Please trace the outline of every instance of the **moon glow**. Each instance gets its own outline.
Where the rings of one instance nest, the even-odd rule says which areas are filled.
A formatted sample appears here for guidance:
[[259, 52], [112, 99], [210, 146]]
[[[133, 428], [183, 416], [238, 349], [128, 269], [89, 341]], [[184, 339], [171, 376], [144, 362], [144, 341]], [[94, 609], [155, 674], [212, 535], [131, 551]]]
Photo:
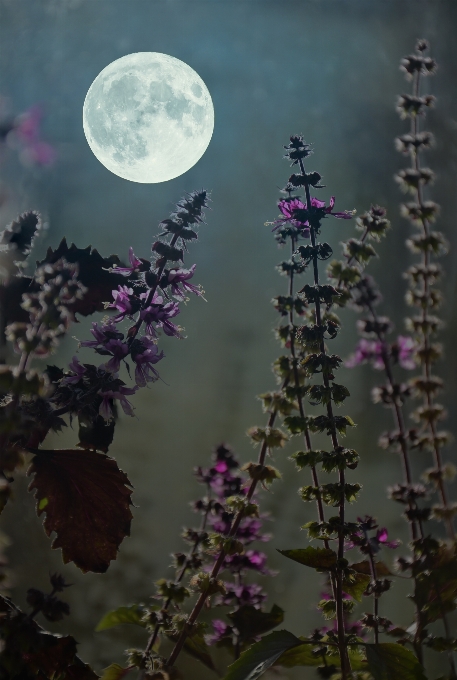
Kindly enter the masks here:
[[83, 109], [83, 126], [87, 141], [96, 158], [109, 170], [122, 178], [140, 183], [154, 183], [166, 181], [181, 175], [195, 165], [204, 153], [211, 139], [214, 126], [214, 111], [211, 96], [204, 82], [192, 68], [180, 60], [165, 54], [150, 52], [140, 52], [127, 55], [109, 64], [95, 79], [87, 93]]

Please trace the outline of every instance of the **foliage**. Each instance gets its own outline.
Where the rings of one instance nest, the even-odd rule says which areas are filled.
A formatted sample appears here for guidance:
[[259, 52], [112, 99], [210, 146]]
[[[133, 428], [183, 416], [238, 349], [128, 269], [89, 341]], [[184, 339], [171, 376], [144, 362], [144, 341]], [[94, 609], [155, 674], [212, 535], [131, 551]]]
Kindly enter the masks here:
[[[301, 135], [291, 135], [284, 154], [296, 172], [290, 175], [278, 201], [279, 216], [270, 225], [278, 246], [290, 249], [277, 268], [288, 284], [271, 302], [281, 321], [274, 331], [283, 351], [273, 364], [277, 387], [260, 395], [266, 421], [246, 431], [258, 457], [241, 465], [231, 448], [222, 443], [213, 450], [210, 466], [194, 470], [204, 493], [192, 506], [200, 521], [182, 532], [187, 550], [173, 554], [173, 577], [158, 579], [151, 603], [126, 605], [107, 613], [97, 625], [98, 633], [129, 623], [144, 629], [144, 648], [127, 650], [127, 665], [112, 664], [103, 671], [103, 680], [119, 680], [133, 672], [142, 680], [175, 680], [182, 675], [175, 667], [182, 650], [216, 672], [211, 647], [223, 647], [233, 657], [224, 680], [255, 680], [272, 668], [314, 667], [318, 677], [346, 680], [425, 680], [424, 648], [447, 655], [450, 680], [457, 680], [453, 655], [457, 642], [451, 635], [449, 616], [457, 607], [457, 557], [453, 519], [456, 512], [446, 484], [455, 471], [442, 457], [451, 436], [438, 429], [446, 410], [436, 399], [445, 382], [432, 371], [443, 350], [436, 340], [442, 324], [436, 313], [443, 299], [436, 285], [442, 271], [434, 259], [446, 253], [447, 243], [442, 233], [430, 230], [439, 208], [426, 194], [435, 175], [421, 164], [422, 153], [431, 147], [432, 136], [418, 125], [435, 99], [420, 92], [422, 79], [436, 71], [426, 41], [418, 41], [415, 53], [403, 59], [401, 66], [413, 89], [396, 102], [400, 117], [410, 121], [410, 130], [396, 139], [397, 150], [411, 157], [411, 165], [399, 171], [395, 181], [414, 199], [401, 205], [401, 214], [419, 231], [405, 242], [417, 260], [407, 270], [407, 303], [418, 311], [405, 319], [408, 335], [390, 336], [394, 324], [376, 311], [383, 299], [375, 281], [365, 272], [391, 225], [384, 208], [374, 205], [356, 219], [357, 238], [349, 234], [342, 246], [342, 260], [332, 259], [333, 247], [321, 238], [330, 216], [345, 223], [354, 217], [355, 210], [335, 211], [335, 196], [326, 201], [310, 195], [323, 188], [321, 174], [304, 168], [312, 151]], [[51, 247], [29, 278], [22, 272], [41, 228], [41, 217], [33, 210], [19, 216], [0, 234], [0, 255], [5, 276], [0, 289], [0, 343], [9, 361], [0, 367], [0, 511], [11, 500], [15, 472], [29, 464], [30, 486], [47, 535], [55, 534], [52, 548], [61, 548], [63, 562], [72, 562], [83, 571], [105, 572], [130, 531], [132, 484], [111, 455], [118, 411], [134, 415], [130, 396], [159, 379], [157, 366], [164, 356], [158, 345], [163, 335], [181, 339], [184, 333], [174, 321], [189, 293], [202, 297], [202, 288], [191, 283], [196, 265], [183, 269], [188, 245], [196, 240], [209, 198], [204, 190], [187, 195], [159, 226], [159, 234], [151, 245], [152, 259], [138, 258], [130, 248], [127, 266], [115, 255], [105, 258], [89, 246], [83, 250], [63, 240], [54, 251]], [[285, 612], [276, 604], [266, 607], [267, 594], [258, 579], [273, 575], [258, 544], [271, 538], [263, 531], [268, 515], [261, 510], [261, 493], [277, 485], [283, 473], [268, 460], [299, 437], [298, 450], [289, 457], [306, 481], [298, 490], [301, 500], [315, 509], [314, 516], [304, 512], [305, 545], [277, 551], [296, 565], [315, 570], [323, 583], [317, 607], [323, 617], [322, 625], [303, 637], [281, 629]], [[371, 514], [353, 519], [350, 508], [363, 489], [353, 477], [364, 457], [341, 442], [356, 424], [350, 416], [335, 412], [351, 395], [335, 375], [344, 363], [350, 368], [367, 363], [384, 374], [384, 383], [374, 387], [372, 397], [391, 411], [395, 429], [381, 435], [381, 446], [399, 453], [403, 477], [388, 490], [408, 523], [411, 541], [403, 548]], [[61, 622], [71, 611], [59, 595], [68, 585], [60, 574], [53, 574], [49, 594], [32, 587], [27, 592], [27, 615], [5, 596], [0, 598], [0, 676], [14, 680], [93, 680], [99, 676], [77, 657], [77, 645], [72, 636], [47, 633], [35, 620], [38, 615], [51, 622]], [[76, 354], [65, 369], [51, 364], [40, 371], [34, 363], [50, 357], [77, 318], [106, 311], [109, 315], [92, 323], [92, 339], [78, 343], [103, 359], [98, 364], [82, 363]], [[397, 574], [410, 581], [413, 623], [405, 629], [381, 615], [382, 595], [392, 588]], [[337, 312], [348, 305], [362, 315], [357, 325], [362, 338], [348, 361], [333, 352], [343, 328]], [[47, 434], [59, 432], [76, 420], [79, 427], [76, 449], [45, 449]], [[418, 480], [411, 459], [416, 450], [432, 455], [433, 466]], [[386, 563], [381, 552], [401, 548], [394, 568]], [[212, 610], [211, 628], [200, 618], [204, 608]], [[443, 524], [447, 539], [429, 523], [432, 518]], [[159, 654], [164, 640], [173, 646], [167, 658]], [[406, 429], [406, 415], [410, 415], [416, 426]], [[421, 371], [409, 380], [401, 371]], [[409, 408], [411, 398], [420, 402], [416, 408]]]

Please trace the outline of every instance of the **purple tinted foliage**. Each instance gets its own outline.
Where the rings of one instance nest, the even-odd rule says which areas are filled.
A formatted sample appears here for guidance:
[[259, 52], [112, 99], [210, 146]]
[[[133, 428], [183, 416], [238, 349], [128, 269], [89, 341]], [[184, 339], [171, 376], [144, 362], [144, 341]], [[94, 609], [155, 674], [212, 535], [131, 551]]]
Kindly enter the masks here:
[[346, 367], [353, 368], [364, 363], [371, 363], [374, 368], [378, 370], [384, 370], [384, 365], [383, 352], [385, 351], [405, 369], [410, 370], [414, 369], [416, 365], [414, 359], [416, 347], [414, 340], [409, 336], [398, 336], [397, 342], [390, 346], [384, 345], [381, 341], [362, 338], [358, 342], [355, 351], [345, 362]]
[[145, 387], [147, 383], [156, 381], [159, 377], [158, 371], [153, 367], [157, 363], [164, 357], [164, 353], [159, 351], [157, 345], [154, 340], [146, 336], [142, 338], [133, 340], [131, 351], [131, 355], [132, 359], [135, 363], [135, 380], [138, 387]]
[[287, 223], [302, 231], [302, 236], [309, 237], [309, 219], [314, 218], [320, 220], [330, 215], [339, 219], [350, 219], [354, 216], [352, 212], [333, 212], [336, 198], [332, 196], [328, 207], [325, 202], [311, 196], [311, 210], [308, 209], [306, 202], [304, 203], [296, 197], [283, 199], [278, 202], [278, 206], [283, 216], [275, 221], [273, 231]]
[[398, 363], [405, 369], [409, 370], [413, 370], [417, 367], [414, 359], [416, 348], [416, 344], [413, 338], [409, 336], [398, 336], [396, 345], [398, 353]]
[[134, 394], [138, 389], [138, 385], [130, 388], [126, 386], [120, 386], [115, 390], [111, 390], [100, 392], [100, 396], [102, 397], [102, 402], [99, 409], [99, 414], [107, 421], [111, 420], [114, 416], [111, 405], [111, 400], [118, 399], [123, 410], [128, 416], [134, 416], [132, 404], [125, 398]]
[[[376, 554], [384, 547], [393, 549], [397, 548], [400, 544], [398, 540], [388, 541], [388, 532], [386, 528], [379, 528], [374, 518], [370, 516], [366, 516], [363, 518], [357, 517], [359, 529], [350, 535], [350, 540], [346, 542], [345, 547], [347, 550], [357, 548], [364, 554]], [[370, 536], [370, 532], [377, 530], [375, 534]]]
[[126, 317], [130, 317], [140, 309], [141, 305], [141, 301], [139, 297], [135, 295], [133, 289], [125, 285], [123, 286], [119, 286], [117, 290], [112, 290], [113, 302], [108, 305], [108, 308], [117, 309], [119, 313], [114, 318], [114, 322], [118, 322], [123, 321]]
[[383, 345], [380, 341], [361, 338], [358, 342], [354, 353], [345, 363], [346, 367], [352, 368], [363, 363], [372, 363], [373, 367], [380, 370], [384, 369], [384, 362], [382, 357]]
[[[156, 327], [162, 328], [166, 335], [181, 338], [181, 329], [169, 320], [178, 315], [180, 312], [178, 303], [172, 302], [164, 303], [163, 297], [158, 295], [154, 295], [152, 302], [145, 308], [140, 311], [140, 318], [145, 324], [147, 333], [153, 337], [157, 337]], [[141, 299], [146, 299], [148, 294], [143, 292], [140, 296]]]
[[39, 105], [35, 105], [23, 114], [16, 118], [10, 134], [19, 142], [21, 149], [21, 158], [26, 165], [50, 166], [54, 163], [57, 155], [55, 149], [49, 144], [41, 139], [40, 128], [43, 115], [42, 109]]
[[199, 296], [203, 296], [203, 291], [200, 286], [188, 283], [195, 273], [196, 266], [195, 264], [189, 269], [185, 269], [181, 268], [177, 269], [172, 269], [165, 272], [164, 277], [165, 278], [164, 285], [170, 285], [172, 295], [178, 300], [182, 301], [186, 300], [186, 293], [189, 292]]
[[[267, 596], [262, 587], [245, 581], [247, 573], [255, 573], [268, 576], [274, 573], [267, 568], [267, 555], [249, 546], [256, 541], [267, 541], [270, 537], [263, 532], [263, 525], [266, 515], [243, 517], [235, 538], [246, 547], [242, 554], [225, 555], [223, 567], [233, 578], [224, 582], [226, 593], [215, 596], [214, 601], [215, 606], [228, 606], [235, 607], [234, 612], [246, 604], [260, 609]], [[207, 486], [212, 499], [212, 510], [208, 517], [208, 523], [214, 532], [225, 536], [229, 533], [235, 514], [227, 504], [227, 499], [235, 495], [241, 497], [246, 496], [246, 479], [240, 470], [238, 461], [228, 447], [221, 445], [215, 450], [211, 468], [196, 468], [196, 474], [199, 481]], [[207, 643], [211, 645], [238, 635], [237, 629], [218, 619], [214, 623], [214, 633], [206, 636]], [[194, 504], [198, 511], [207, 506], [207, 498]], [[211, 571], [215, 557], [205, 567]]]
[[73, 375], [65, 376], [62, 380], [62, 384], [66, 385], [71, 384], [76, 384], [80, 381], [87, 370], [85, 366], [80, 363], [78, 357], [73, 356], [72, 360], [69, 364], [69, 368]]
[[131, 246], [129, 249], [129, 257], [130, 267], [116, 267], [112, 270], [117, 274], [121, 274], [125, 276], [130, 276], [134, 273], [141, 272], [145, 270], [145, 261], [144, 261], [137, 257], [135, 255]]

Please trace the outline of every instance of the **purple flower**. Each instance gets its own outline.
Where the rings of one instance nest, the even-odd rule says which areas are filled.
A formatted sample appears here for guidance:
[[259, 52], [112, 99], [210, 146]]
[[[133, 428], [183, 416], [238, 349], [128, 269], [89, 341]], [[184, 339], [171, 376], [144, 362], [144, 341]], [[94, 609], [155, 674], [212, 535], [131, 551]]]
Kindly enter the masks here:
[[398, 336], [396, 346], [396, 348], [392, 348], [394, 353], [395, 349], [397, 349], [398, 355], [398, 361], [401, 367], [407, 370], [414, 370], [416, 366], [414, 359], [414, 355], [416, 347], [414, 340], [409, 336]]
[[126, 397], [132, 395], [138, 390], [138, 385], [131, 388], [121, 385], [115, 390], [108, 390], [99, 392], [99, 395], [103, 398], [99, 409], [99, 413], [107, 422], [113, 418], [113, 414], [110, 401], [114, 399], [119, 400], [124, 412], [128, 415], [133, 416], [133, 407]]
[[114, 322], [122, 321], [127, 316], [129, 317], [140, 309], [141, 303], [140, 299], [135, 295], [133, 289], [126, 286], [119, 286], [117, 290], [112, 290], [113, 302], [108, 305], [109, 308], [117, 309], [120, 313], [114, 317]]
[[379, 369], [384, 369], [383, 350], [383, 345], [380, 341], [363, 338], [359, 340], [354, 353], [345, 363], [346, 367], [352, 368], [363, 363], [368, 362], [372, 363], [374, 368]]
[[374, 542], [377, 546], [378, 550], [382, 547], [387, 547], [392, 549], [396, 549], [400, 545], [400, 541], [396, 540], [392, 541], [388, 541], [388, 532], [386, 528], [381, 528], [376, 532], [376, 536], [370, 539], [370, 542]]
[[325, 218], [328, 214], [340, 219], [351, 219], [354, 213], [349, 211], [341, 212], [332, 212], [335, 204], [335, 197], [331, 196], [329, 206], [326, 206], [325, 202], [311, 196], [311, 209], [309, 210], [306, 203], [297, 198], [287, 199], [283, 199], [278, 202], [278, 206], [284, 217], [277, 219], [274, 223], [274, 230], [286, 223], [290, 223], [295, 227], [302, 230], [304, 236], [309, 236], [309, 221], [310, 217], [314, 217], [319, 220]]
[[22, 145], [23, 149], [21, 155], [22, 159], [26, 165], [40, 165], [44, 166], [51, 165], [54, 161], [56, 157], [56, 151], [51, 145], [45, 142], [40, 139], [40, 127], [42, 116], [42, 112], [41, 107], [37, 105], [32, 107], [18, 118], [15, 122], [13, 133]]
[[119, 371], [120, 366], [120, 362], [126, 357], [129, 352], [129, 348], [127, 344], [118, 339], [110, 339], [104, 346], [106, 352], [111, 354], [112, 358], [105, 364], [105, 368], [108, 372], [115, 373]]
[[129, 257], [130, 267], [120, 267], [116, 266], [109, 271], [111, 271], [117, 274], [121, 274], [125, 276], [131, 276], [135, 272], [139, 272], [146, 271], [150, 268], [150, 263], [135, 256], [132, 246], [129, 249]]
[[217, 597], [217, 604], [224, 605], [232, 605], [235, 603], [241, 605], [249, 605], [257, 607], [263, 603], [266, 600], [267, 596], [260, 585], [256, 584], [242, 584], [238, 585], [225, 582], [226, 593]]
[[[382, 547], [386, 547], [394, 549], [400, 545], [400, 541], [388, 541], [388, 532], [386, 528], [379, 528], [374, 518], [366, 515], [363, 519], [358, 516], [359, 529], [350, 535], [350, 539], [345, 545], [346, 550], [356, 547], [364, 554], [376, 554], [380, 551]], [[377, 530], [375, 536], [370, 536], [368, 532]]]
[[170, 285], [173, 296], [178, 300], [182, 301], [186, 300], [185, 292], [190, 292], [195, 294], [198, 296], [202, 296], [204, 291], [198, 286], [188, 283], [189, 279], [193, 278], [196, 266], [195, 264], [188, 270], [182, 268], [172, 269], [166, 272], [166, 282]]
[[62, 380], [62, 384], [77, 384], [81, 379], [86, 372], [85, 366], [80, 363], [78, 357], [73, 356], [72, 360], [69, 364], [70, 370], [75, 374], [71, 376], [67, 376]]
[[[163, 298], [155, 293], [152, 301], [147, 308], [141, 310], [140, 315], [140, 319], [146, 323], [146, 332], [153, 337], [157, 337], [156, 329], [153, 324], [163, 329], [166, 335], [181, 338], [180, 328], [171, 322], [170, 319], [178, 315], [180, 311], [178, 303], [172, 302], [163, 304]], [[143, 299], [147, 298], [148, 293], [142, 293], [139, 297]]]
[[153, 339], [146, 336], [141, 339], [133, 341], [131, 349], [131, 356], [136, 365], [135, 372], [135, 381], [138, 386], [143, 387], [149, 382], [153, 382], [159, 378], [159, 374], [153, 365], [159, 362], [164, 356], [163, 351], [159, 353], [157, 346]]
[[129, 351], [128, 343], [123, 343], [124, 335], [117, 330], [115, 322], [112, 319], [100, 326], [97, 322], [93, 322], [91, 332], [95, 339], [94, 341], [84, 341], [80, 343], [81, 346], [93, 348], [99, 354], [113, 356], [105, 365], [105, 368], [108, 372], [115, 373], [119, 371], [121, 361], [128, 355]]
[[251, 550], [247, 550], [243, 554], [227, 555], [224, 561], [224, 566], [235, 573], [239, 573], [245, 570], [249, 570], [256, 571], [264, 575], [271, 575], [273, 572], [267, 568], [266, 564], [267, 562], [267, 555], [259, 551]]
[[220, 641], [227, 636], [231, 635], [232, 631], [232, 627], [230, 626], [222, 620], [214, 619], [212, 622], [214, 633], [205, 636], [205, 640], [208, 645], [213, 645]]

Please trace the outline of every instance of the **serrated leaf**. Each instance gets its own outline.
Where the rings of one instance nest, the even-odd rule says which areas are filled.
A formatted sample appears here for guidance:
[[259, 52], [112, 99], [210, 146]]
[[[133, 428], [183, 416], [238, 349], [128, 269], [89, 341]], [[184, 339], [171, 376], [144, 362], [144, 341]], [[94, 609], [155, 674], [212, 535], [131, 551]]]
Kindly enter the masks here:
[[396, 643], [382, 643], [378, 644], [369, 644], [365, 645], [368, 667], [375, 680], [427, 680], [423, 668], [413, 653], [401, 645]]
[[270, 612], [264, 612], [251, 605], [244, 605], [228, 616], [238, 630], [242, 640], [248, 640], [249, 638], [256, 637], [265, 633], [278, 626], [283, 622], [284, 616], [284, 611], [276, 605], [273, 606]]
[[[275, 665], [290, 668], [300, 666], [317, 666], [323, 663], [322, 655], [318, 653], [313, 653], [313, 650], [318, 650], [319, 646], [314, 642], [308, 641], [287, 651], [279, 657]], [[366, 669], [366, 661], [359, 649], [349, 648], [348, 653], [352, 670], [356, 671]], [[328, 665], [340, 666], [341, 664], [339, 655], [335, 650], [334, 654], [327, 649], [325, 656]], [[322, 643], [325, 647], [325, 638]], [[305, 638], [300, 639], [305, 640]]]
[[299, 666], [317, 666], [322, 664], [322, 655], [317, 656], [313, 654], [313, 649], [317, 648], [315, 643], [303, 643], [298, 646], [292, 648], [283, 653], [278, 659], [275, 664], [286, 668], [291, 668]]
[[[62, 558], [65, 563], [72, 561], [84, 572], [91, 571], [103, 574], [108, 568], [111, 560], [116, 559], [120, 543], [129, 534], [132, 515], [130, 510], [132, 489], [127, 476], [117, 465], [115, 460], [100, 453], [77, 450], [40, 450], [33, 459], [27, 474], [35, 476], [29, 487], [29, 491], [35, 490], [38, 517], [45, 511], [46, 515], [43, 525], [47, 535], [57, 533], [52, 548], [62, 548]], [[39, 504], [45, 498], [49, 501], [43, 509]]]
[[[370, 564], [368, 560], [363, 561], [358, 563], [351, 564], [350, 568], [357, 572], [361, 574], [367, 574], [371, 576], [371, 569]], [[394, 575], [389, 569], [385, 563], [381, 561], [375, 562], [377, 579], [384, 576], [390, 576]]]
[[325, 548], [315, 548], [310, 546], [305, 549], [282, 550], [278, 550], [279, 553], [292, 560], [309, 567], [316, 569], [328, 570], [335, 566], [337, 559], [337, 555], [333, 550]]
[[367, 587], [371, 580], [371, 575], [356, 573], [351, 576], [351, 579], [345, 578], [342, 583], [343, 591], [345, 592], [355, 599], [358, 603], [362, 601], [362, 596]]
[[141, 621], [146, 609], [140, 605], [131, 605], [130, 607], [122, 606], [105, 614], [96, 627], [95, 631], [98, 632], [123, 624], [135, 624], [144, 628], [147, 625]]
[[131, 668], [125, 668], [120, 666], [119, 664], [113, 663], [108, 667], [103, 670], [103, 674], [100, 680], [120, 680], [126, 676], [130, 672]]
[[[184, 644], [184, 649], [189, 655], [198, 660], [211, 670], [216, 671], [209, 649], [202, 635], [195, 635], [187, 638]], [[178, 639], [179, 636], [171, 635], [166, 636], [175, 643]]]
[[[45, 258], [41, 262], [37, 262], [37, 267], [47, 263], [54, 263], [61, 258], [72, 264], [78, 263], [78, 280], [88, 289], [82, 300], [77, 300], [70, 307], [72, 312], [87, 316], [95, 312], [104, 310], [104, 302], [112, 301], [112, 291], [120, 285], [126, 285], [126, 279], [123, 275], [108, 271], [112, 266], [121, 264], [117, 255], [112, 255], [104, 259], [98, 252], [90, 246], [82, 249], [73, 244], [69, 247], [64, 237], [56, 250], [49, 248]], [[128, 278], [136, 278], [135, 275]]]
[[277, 661], [282, 654], [289, 649], [301, 644], [301, 640], [291, 633], [285, 630], [282, 630], [271, 633], [258, 642], [254, 644], [241, 654], [238, 660], [229, 666], [227, 674], [223, 680], [256, 680]]
[[0, 612], [5, 615], [0, 617], [0, 638], [2, 642], [2, 652], [0, 656], [0, 678], [64, 678], [68, 680], [97, 680], [98, 675], [76, 655], [76, 642], [73, 637], [55, 635], [43, 630], [36, 622], [23, 612], [7, 598], [0, 596]]

